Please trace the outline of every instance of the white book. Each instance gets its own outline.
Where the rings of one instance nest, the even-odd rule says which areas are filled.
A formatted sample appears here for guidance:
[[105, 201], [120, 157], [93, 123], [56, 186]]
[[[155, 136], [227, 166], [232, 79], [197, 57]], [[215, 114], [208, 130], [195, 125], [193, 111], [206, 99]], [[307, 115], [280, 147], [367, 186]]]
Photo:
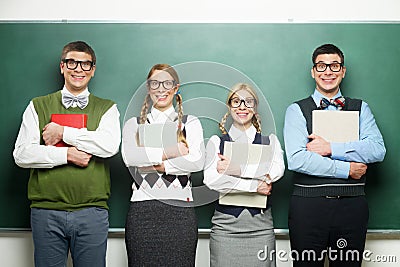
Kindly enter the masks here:
[[273, 157], [273, 145], [253, 144], [247, 143], [229, 142], [225, 141], [224, 146], [224, 156], [228, 157], [232, 163], [243, 165], [252, 164], [257, 164], [264, 163], [271, 164]]
[[[270, 169], [272, 164], [273, 156], [274, 151], [273, 150], [274, 144], [267, 145], [255, 144], [241, 143], [229, 142], [225, 142], [224, 147], [224, 155], [230, 159], [231, 163], [243, 166], [245, 166], [248, 164], [257, 164], [260, 166], [261, 164], [268, 164], [266, 169]], [[225, 205], [242, 206], [249, 207], [266, 208], [267, 196], [254, 192], [236, 192], [234, 193], [220, 193], [219, 203]], [[244, 179], [249, 179], [247, 178], [241, 178]]]
[[355, 141], [359, 140], [359, 111], [341, 111], [319, 110], [314, 110], [312, 113], [312, 132], [317, 135], [323, 137], [326, 141], [331, 142], [348, 142]]
[[162, 148], [166, 148], [177, 144], [177, 124], [173, 122], [168, 122], [164, 123], [142, 124], [138, 124], [139, 137], [139, 141], [141, 146], [147, 147]]

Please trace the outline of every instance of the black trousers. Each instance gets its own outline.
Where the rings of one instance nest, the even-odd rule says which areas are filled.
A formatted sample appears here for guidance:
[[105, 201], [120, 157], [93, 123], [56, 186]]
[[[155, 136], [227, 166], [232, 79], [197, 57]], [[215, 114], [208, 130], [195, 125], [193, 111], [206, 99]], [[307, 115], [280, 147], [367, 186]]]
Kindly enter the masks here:
[[291, 255], [294, 267], [323, 267], [326, 257], [329, 261], [329, 266], [336, 267], [346, 267], [361, 266], [365, 244], [369, 212], [367, 200], [364, 196], [332, 198], [324, 197], [308, 197], [292, 196], [290, 201], [289, 218], [289, 231], [291, 247]]

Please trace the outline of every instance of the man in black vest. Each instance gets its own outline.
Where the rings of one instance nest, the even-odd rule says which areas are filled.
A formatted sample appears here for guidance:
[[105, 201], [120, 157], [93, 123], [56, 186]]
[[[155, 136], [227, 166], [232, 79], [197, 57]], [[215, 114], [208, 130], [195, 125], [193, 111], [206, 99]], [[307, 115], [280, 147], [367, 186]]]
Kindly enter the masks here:
[[[339, 86], [346, 73], [343, 52], [333, 44], [325, 44], [315, 49], [312, 57], [313, 65], [310, 73], [316, 83], [316, 88], [311, 96], [290, 105], [286, 112], [284, 130], [285, 145], [288, 165], [288, 169], [294, 171], [293, 180], [294, 184], [293, 193], [290, 201], [289, 220], [289, 230], [291, 246], [291, 255], [294, 261], [294, 266], [314, 266], [323, 267], [326, 256], [332, 266], [361, 266], [363, 252], [365, 244], [369, 212], [364, 190], [366, 179], [367, 164], [383, 161], [386, 151], [382, 136], [377, 126], [373, 115], [367, 103], [361, 100], [343, 97]], [[317, 109], [354, 111], [359, 111], [359, 140], [351, 142], [328, 142], [323, 138], [312, 133], [312, 111]]]

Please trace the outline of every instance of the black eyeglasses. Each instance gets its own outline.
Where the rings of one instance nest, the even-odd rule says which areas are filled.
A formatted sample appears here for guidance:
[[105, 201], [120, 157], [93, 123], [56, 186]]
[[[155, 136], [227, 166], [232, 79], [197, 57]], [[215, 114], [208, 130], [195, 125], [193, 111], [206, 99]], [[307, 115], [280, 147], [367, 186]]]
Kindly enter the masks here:
[[66, 65], [67, 69], [71, 70], [75, 70], [77, 68], [78, 64], [80, 65], [82, 70], [85, 71], [90, 71], [94, 65], [95, 64], [91, 61], [77, 61], [73, 59], [64, 59], [63, 61]]
[[315, 68], [317, 72], [323, 72], [329, 67], [332, 72], [339, 72], [343, 66], [343, 63], [335, 62], [329, 64], [321, 62], [317, 62], [319, 63], [314, 63], [314, 68]]
[[152, 90], [156, 90], [160, 87], [161, 83], [165, 89], [168, 90], [169, 90], [175, 87], [176, 83], [174, 80], [167, 80], [163, 81], [153, 80], [148, 80], [147, 83], [150, 89]]
[[236, 108], [240, 107], [243, 102], [246, 108], [251, 108], [255, 107], [256, 103], [256, 100], [254, 98], [250, 98], [242, 99], [236, 97], [231, 99], [230, 99], [229, 103], [231, 107]]

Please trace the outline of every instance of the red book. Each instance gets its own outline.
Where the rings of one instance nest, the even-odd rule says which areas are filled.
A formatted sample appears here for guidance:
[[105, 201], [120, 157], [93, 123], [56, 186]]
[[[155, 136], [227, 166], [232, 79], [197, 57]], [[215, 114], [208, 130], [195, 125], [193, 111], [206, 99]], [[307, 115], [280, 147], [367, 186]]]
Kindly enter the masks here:
[[[81, 128], [85, 128], [87, 127], [87, 123], [88, 115], [86, 114], [52, 114], [51, 117], [51, 122], [53, 122], [63, 126], [66, 126], [80, 129]], [[61, 141], [55, 145], [58, 147], [67, 147], [71, 145], [69, 145], [62, 141]]]

